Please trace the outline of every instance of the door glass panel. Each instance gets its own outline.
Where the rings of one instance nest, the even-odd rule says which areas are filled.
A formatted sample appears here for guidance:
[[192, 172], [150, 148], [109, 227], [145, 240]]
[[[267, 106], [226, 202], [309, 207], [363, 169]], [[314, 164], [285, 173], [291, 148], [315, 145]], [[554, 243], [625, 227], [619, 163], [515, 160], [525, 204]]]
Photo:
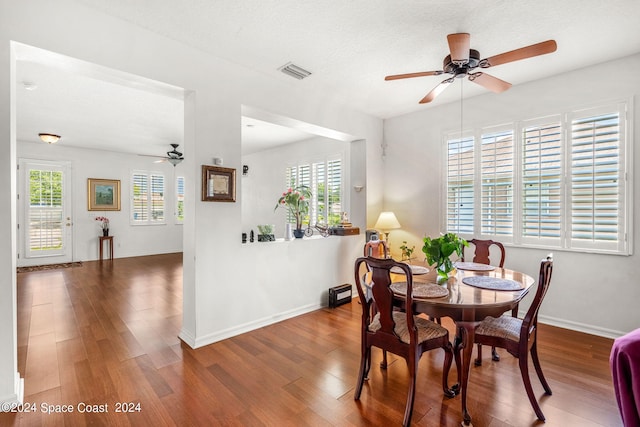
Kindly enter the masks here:
[[28, 186], [29, 202], [27, 206], [27, 251], [29, 257], [60, 255], [64, 254], [65, 236], [64, 230], [63, 193], [63, 172], [58, 170], [28, 169]]

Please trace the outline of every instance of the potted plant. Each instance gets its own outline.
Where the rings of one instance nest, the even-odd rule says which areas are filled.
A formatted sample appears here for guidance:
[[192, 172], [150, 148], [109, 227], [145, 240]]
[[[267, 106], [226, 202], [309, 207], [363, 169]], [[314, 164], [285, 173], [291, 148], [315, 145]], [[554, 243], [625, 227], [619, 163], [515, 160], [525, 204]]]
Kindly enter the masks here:
[[108, 236], [109, 234], [109, 219], [106, 217], [100, 216], [95, 217], [95, 221], [100, 221], [100, 226], [102, 230], [103, 234], [103, 236]]
[[294, 218], [296, 227], [294, 230], [294, 236], [297, 238], [302, 238], [304, 234], [304, 230], [302, 228], [302, 223], [304, 216], [309, 212], [309, 205], [311, 198], [311, 192], [308, 186], [299, 186], [294, 188], [290, 188], [283, 193], [274, 209], [274, 211], [280, 207], [286, 207], [293, 218]]
[[454, 268], [453, 264], [450, 257], [454, 252], [460, 257], [464, 246], [468, 246], [468, 242], [458, 236], [454, 233], [445, 233], [436, 238], [424, 237], [424, 245], [422, 249], [426, 256], [427, 261], [430, 265], [434, 265], [438, 274], [438, 278], [446, 280], [449, 274]]
[[407, 247], [407, 241], [402, 241], [403, 245], [400, 248], [402, 252], [402, 256], [401, 261], [405, 261], [405, 260], [410, 262], [412, 258], [412, 255], [415, 249], [415, 245], [411, 247]]

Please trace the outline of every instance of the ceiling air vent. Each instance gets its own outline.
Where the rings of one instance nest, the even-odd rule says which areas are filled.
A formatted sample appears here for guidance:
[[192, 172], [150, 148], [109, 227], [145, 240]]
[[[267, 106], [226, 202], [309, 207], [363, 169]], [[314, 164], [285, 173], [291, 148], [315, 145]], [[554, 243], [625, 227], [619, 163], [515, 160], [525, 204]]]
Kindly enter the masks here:
[[307, 77], [312, 74], [312, 73], [300, 67], [293, 64], [293, 63], [289, 62], [278, 69], [283, 73], [295, 78], [301, 80]]

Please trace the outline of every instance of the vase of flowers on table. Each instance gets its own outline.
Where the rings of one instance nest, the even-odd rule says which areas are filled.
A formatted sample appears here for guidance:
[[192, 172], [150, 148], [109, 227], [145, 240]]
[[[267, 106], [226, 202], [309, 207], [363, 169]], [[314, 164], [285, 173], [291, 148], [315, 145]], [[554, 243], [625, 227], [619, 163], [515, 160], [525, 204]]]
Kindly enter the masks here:
[[289, 188], [287, 191], [283, 192], [276, 205], [274, 211], [280, 207], [287, 208], [290, 214], [295, 220], [295, 228], [293, 233], [296, 238], [302, 238], [304, 234], [304, 230], [302, 228], [302, 223], [304, 216], [309, 212], [309, 205], [311, 198], [311, 192], [308, 186], [300, 186], [293, 188]]
[[107, 217], [99, 216], [95, 218], [96, 221], [100, 221], [100, 226], [102, 230], [103, 236], [108, 236], [109, 234], [109, 220]]
[[454, 270], [453, 262], [450, 257], [454, 252], [461, 258], [462, 252], [464, 246], [468, 246], [468, 242], [458, 236], [454, 233], [445, 233], [436, 238], [425, 237], [422, 251], [425, 253], [428, 264], [435, 266], [438, 276], [438, 280], [447, 280], [450, 272]]

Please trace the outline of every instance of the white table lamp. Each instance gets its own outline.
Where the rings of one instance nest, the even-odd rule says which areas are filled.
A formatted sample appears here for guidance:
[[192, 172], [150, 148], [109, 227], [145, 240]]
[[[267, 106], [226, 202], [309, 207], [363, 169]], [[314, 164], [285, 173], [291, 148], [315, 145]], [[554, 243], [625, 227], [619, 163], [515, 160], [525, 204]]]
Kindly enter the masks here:
[[381, 212], [377, 221], [373, 228], [382, 230], [385, 235], [385, 240], [388, 244], [388, 238], [389, 232], [393, 229], [397, 229], [401, 228], [401, 226], [393, 212]]

